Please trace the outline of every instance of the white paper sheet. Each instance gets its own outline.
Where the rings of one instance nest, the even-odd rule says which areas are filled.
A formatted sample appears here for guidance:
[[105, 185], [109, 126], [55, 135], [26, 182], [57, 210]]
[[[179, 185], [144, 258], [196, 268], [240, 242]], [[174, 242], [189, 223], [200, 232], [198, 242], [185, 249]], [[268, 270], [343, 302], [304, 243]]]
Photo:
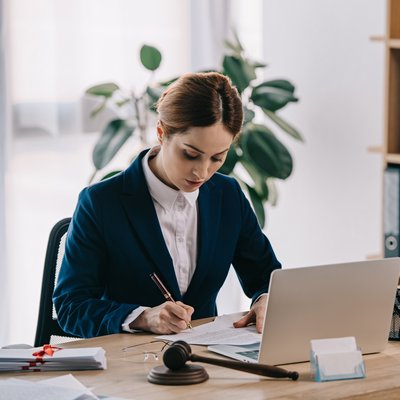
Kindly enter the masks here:
[[310, 341], [311, 345], [311, 350], [318, 354], [337, 353], [355, 351], [357, 350], [357, 346], [355, 337], [344, 337], [340, 338], [335, 338], [312, 340]]
[[64, 375], [43, 380], [38, 383], [48, 385], [55, 387], [64, 388], [69, 388], [79, 390], [83, 392], [87, 397], [89, 399], [97, 399], [99, 398], [95, 395], [85, 386], [71, 374], [66, 374], [68, 375]]
[[71, 374], [70, 374], [60, 376], [39, 381], [27, 381], [27, 380], [11, 378], [6, 380], [0, 380], [0, 400], [55, 400], [53, 399], [62, 400], [124, 400], [120, 398], [103, 396], [97, 396], [94, 394]]
[[97, 399], [97, 397], [90, 397], [86, 396], [86, 389], [80, 389], [71, 387], [60, 387], [51, 385], [43, 384], [39, 382], [35, 382], [13, 379], [9, 379], [4, 381], [0, 381], [0, 400], [40, 400], [76, 400]]
[[311, 368], [317, 381], [327, 381], [345, 379], [361, 378], [365, 377], [365, 366], [362, 357], [362, 352], [358, 350], [355, 337], [345, 337], [341, 338], [335, 338], [311, 340]]
[[221, 344], [240, 345], [259, 343], [261, 340], [261, 334], [257, 333], [255, 325], [242, 328], [233, 328], [233, 322], [238, 320], [242, 314], [239, 314], [231, 314], [218, 317], [212, 322], [195, 327], [184, 331], [178, 334], [164, 335], [156, 337], [159, 339], [171, 341], [182, 340], [190, 344], [207, 345]]

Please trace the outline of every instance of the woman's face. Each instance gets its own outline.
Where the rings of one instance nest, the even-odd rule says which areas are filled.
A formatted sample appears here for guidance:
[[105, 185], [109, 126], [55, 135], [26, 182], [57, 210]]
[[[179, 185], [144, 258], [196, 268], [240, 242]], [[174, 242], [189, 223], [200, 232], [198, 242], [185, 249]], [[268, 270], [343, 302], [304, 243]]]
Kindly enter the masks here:
[[230, 146], [233, 140], [233, 136], [221, 123], [217, 123], [208, 127], [193, 127], [181, 134], [174, 134], [168, 137], [159, 124], [157, 128], [161, 149], [155, 160], [156, 174], [163, 182], [172, 188], [186, 192], [191, 192], [197, 189], [213, 175], [223, 164]]

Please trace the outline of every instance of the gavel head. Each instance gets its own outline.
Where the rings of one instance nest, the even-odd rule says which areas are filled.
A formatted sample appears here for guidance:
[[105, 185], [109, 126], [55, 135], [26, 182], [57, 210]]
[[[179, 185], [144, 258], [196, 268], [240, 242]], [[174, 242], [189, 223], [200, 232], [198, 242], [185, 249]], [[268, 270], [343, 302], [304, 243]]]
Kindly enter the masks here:
[[191, 354], [191, 349], [188, 343], [181, 341], [176, 341], [171, 344], [164, 353], [163, 357], [163, 361], [166, 367], [172, 370], [176, 370], [180, 369], [184, 367], [186, 362], [190, 360]]

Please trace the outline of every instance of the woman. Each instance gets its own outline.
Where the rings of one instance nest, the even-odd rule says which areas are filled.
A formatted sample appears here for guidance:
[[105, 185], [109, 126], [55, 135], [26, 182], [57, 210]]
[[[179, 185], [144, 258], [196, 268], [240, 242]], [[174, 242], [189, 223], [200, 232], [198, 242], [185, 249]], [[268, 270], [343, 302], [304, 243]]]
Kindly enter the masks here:
[[[234, 324], [237, 328], [256, 321], [257, 330], [261, 332], [265, 310], [267, 293], [271, 272], [280, 266], [268, 240], [261, 231], [254, 213], [236, 181], [216, 172], [223, 164], [230, 146], [242, 127], [243, 113], [240, 97], [228, 78], [218, 73], [185, 74], [166, 90], [157, 105], [159, 119], [157, 125], [158, 146], [142, 152], [125, 171], [114, 177], [91, 186], [82, 191], [68, 233], [65, 254], [53, 298], [60, 324], [65, 331], [81, 337], [90, 337], [121, 332], [142, 330], [165, 334], [179, 332], [187, 327], [192, 318], [202, 318], [216, 315], [216, 298], [232, 264], [237, 273], [244, 291], [253, 301], [250, 312]], [[177, 303], [167, 301], [149, 276], [155, 272], [163, 282]]]

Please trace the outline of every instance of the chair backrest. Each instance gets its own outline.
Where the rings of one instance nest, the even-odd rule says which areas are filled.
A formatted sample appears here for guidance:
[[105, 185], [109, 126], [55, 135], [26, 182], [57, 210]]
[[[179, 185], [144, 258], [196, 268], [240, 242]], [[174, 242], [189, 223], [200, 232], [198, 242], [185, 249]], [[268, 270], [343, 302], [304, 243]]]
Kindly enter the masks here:
[[57, 315], [53, 304], [52, 297], [61, 264], [65, 250], [65, 243], [67, 232], [71, 218], [65, 218], [56, 223], [50, 233], [46, 252], [43, 275], [39, 311], [34, 347], [41, 346], [45, 344], [56, 343], [71, 340], [72, 336], [62, 330], [57, 321]]

